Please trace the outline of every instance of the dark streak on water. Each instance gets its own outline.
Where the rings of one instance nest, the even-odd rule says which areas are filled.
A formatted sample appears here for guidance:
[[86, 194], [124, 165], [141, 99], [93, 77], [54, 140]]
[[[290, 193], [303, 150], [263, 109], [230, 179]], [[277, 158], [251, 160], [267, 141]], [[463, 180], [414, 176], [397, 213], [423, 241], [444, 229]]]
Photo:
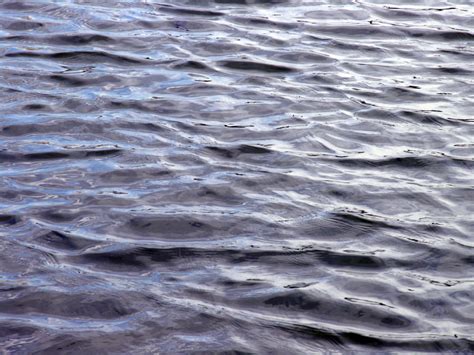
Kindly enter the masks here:
[[6, 353], [148, 353], [237, 352], [299, 354], [322, 350], [474, 352], [474, 179], [474, 14], [471, 0], [308, 1], [272, 0], [188, 0], [159, 2], [63, 1], [0, 2], [0, 291], [0, 343]]

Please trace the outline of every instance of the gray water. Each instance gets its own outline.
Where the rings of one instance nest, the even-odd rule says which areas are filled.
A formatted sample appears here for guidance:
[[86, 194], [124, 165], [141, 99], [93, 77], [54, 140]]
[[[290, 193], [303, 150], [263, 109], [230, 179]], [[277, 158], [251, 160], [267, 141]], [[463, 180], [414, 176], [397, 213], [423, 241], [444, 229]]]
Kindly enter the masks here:
[[323, 351], [474, 351], [474, 189], [474, 63], [474, 7], [472, 1], [371, 0], [357, 1], [224, 0], [136, 1], [39, 1], [0, 1], [0, 348], [7, 353], [112, 353], [216, 353], [299, 354]]

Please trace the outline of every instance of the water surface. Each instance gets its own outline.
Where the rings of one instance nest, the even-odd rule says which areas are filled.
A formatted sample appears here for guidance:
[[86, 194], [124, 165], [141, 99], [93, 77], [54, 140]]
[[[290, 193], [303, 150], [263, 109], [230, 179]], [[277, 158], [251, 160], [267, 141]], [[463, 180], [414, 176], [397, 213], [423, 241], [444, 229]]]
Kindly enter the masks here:
[[188, 353], [231, 352], [299, 354], [321, 351], [474, 351], [474, 218], [474, 141], [474, 13], [471, 0], [308, 1], [273, 0], [88, 1], [37, 1], [0, 2], [0, 345], [8, 353]]

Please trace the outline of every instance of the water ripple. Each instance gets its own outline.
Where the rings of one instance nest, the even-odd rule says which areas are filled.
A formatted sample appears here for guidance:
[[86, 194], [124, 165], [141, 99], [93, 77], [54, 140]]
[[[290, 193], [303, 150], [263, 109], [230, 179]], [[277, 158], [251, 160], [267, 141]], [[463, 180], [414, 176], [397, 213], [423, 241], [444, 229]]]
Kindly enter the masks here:
[[0, 2], [0, 281], [0, 346], [8, 353], [102, 352], [113, 353], [276, 353], [295, 354], [330, 351], [474, 352], [472, 215], [474, 154], [473, 133], [473, 6], [465, 1], [393, 1], [217, 0], [185, 0], [160, 2], [18, 1]]

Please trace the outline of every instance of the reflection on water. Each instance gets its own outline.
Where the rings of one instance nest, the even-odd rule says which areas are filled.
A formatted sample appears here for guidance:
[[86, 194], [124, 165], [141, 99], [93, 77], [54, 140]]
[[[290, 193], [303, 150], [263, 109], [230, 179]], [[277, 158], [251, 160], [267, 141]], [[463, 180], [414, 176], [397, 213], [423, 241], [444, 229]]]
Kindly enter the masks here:
[[319, 350], [474, 351], [473, 322], [473, 174], [474, 160], [473, 129], [474, 28], [472, 3], [463, 0], [403, 1], [189, 0], [160, 2], [40, 1], [1, 1], [0, 18], [0, 344], [6, 352], [126, 353], [233, 352], [301, 354]]

